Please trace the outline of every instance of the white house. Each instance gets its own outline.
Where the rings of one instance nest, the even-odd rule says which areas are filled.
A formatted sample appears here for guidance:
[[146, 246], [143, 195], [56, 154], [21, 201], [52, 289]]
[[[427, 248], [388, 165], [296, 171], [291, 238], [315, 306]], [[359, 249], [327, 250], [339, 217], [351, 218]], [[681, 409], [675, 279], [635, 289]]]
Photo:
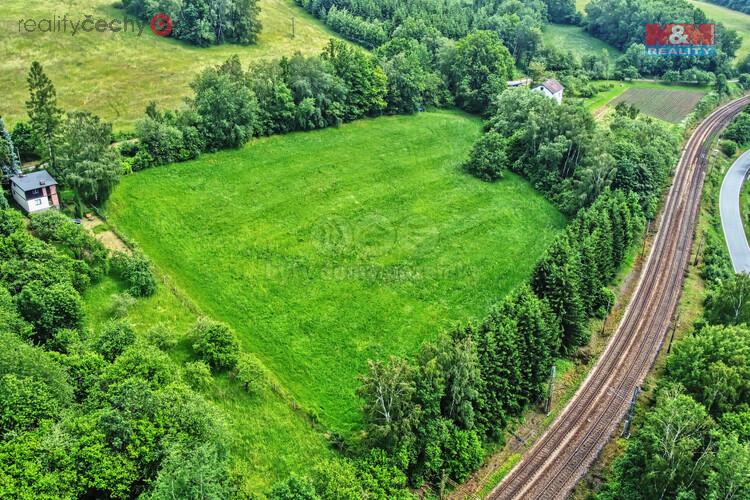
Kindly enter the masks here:
[[547, 79], [540, 85], [531, 90], [537, 92], [542, 92], [544, 95], [553, 99], [559, 104], [561, 103], [563, 98], [564, 88], [561, 83], [554, 79]]
[[33, 213], [42, 211], [52, 208], [59, 208], [59, 202], [55, 179], [45, 170], [38, 171], [26, 174], [21, 174], [11, 177], [10, 182], [11, 193], [16, 202], [28, 213]]

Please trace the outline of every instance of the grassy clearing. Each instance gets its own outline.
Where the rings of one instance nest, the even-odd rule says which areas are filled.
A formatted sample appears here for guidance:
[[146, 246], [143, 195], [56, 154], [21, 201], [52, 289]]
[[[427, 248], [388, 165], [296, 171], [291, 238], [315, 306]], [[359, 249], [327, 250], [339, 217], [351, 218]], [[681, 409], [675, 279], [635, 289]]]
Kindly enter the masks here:
[[[46, 72], [55, 84], [61, 106], [67, 110], [85, 110], [93, 112], [114, 123], [116, 128], [128, 128], [141, 116], [148, 102], [154, 100], [164, 107], [176, 107], [190, 92], [188, 84], [203, 67], [220, 63], [233, 54], [238, 54], [244, 64], [266, 58], [276, 58], [299, 51], [307, 54], [319, 52], [333, 33], [290, 0], [260, 0], [263, 29], [257, 44], [250, 46], [228, 45], [200, 48], [153, 35], [145, 23], [138, 23], [144, 30], [141, 36], [136, 33], [67, 33], [19, 33], [18, 21], [22, 19], [42, 20], [67, 14], [69, 19], [82, 20], [89, 14], [96, 19], [123, 19], [124, 12], [111, 7], [113, 0], [48, 0], [44, 2], [30, 2], [23, 0], [2, 0], [0, 25], [0, 67], [0, 115], [12, 124], [26, 118], [24, 104], [27, 98], [26, 76], [31, 62], [36, 59], [43, 64]], [[296, 38], [291, 38], [291, 20], [296, 18]]]
[[678, 123], [686, 117], [705, 94], [704, 92], [671, 89], [667, 90], [651, 88], [630, 88], [609, 103], [612, 107], [622, 102], [632, 105], [645, 114], [672, 123]]
[[259, 139], [240, 150], [207, 155], [197, 161], [150, 170], [125, 178], [107, 206], [111, 222], [141, 247], [208, 315], [230, 323], [241, 336], [244, 349], [255, 352], [307, 411], [316, 415], [325, 427], [345, 434], [360, 427], [356, 377], [366, 369], [366, 359], [413, 354], [421, 343], [460, 322], [484, 316], [491, 305], [527, 277], [540, 254], [566, 220], [524, 181], [513, 175], [491, 185], [462, 174], [457, 167], [482, 128], [480, 120], [457, 112], [441, 111], [416, 115], [363, 120], [336, 129]]
[[544, 28], [544, 41], [546, 46], [554, 47], [565, 51], [570, 50], [576, 55], [580, 57], [593, 54], [598, 56], [604, 48], [608, 51], [610, 63], [613, 67], [616, 60], [622, 53], [616, 48], [588, 34], [582, 27], [578, 26], [555, 24], [547, 24]]
[[723, 23], [727, 28], [736, 30], [742, 37], [742, 44], [736, 55], [738, 59], [750, 54], [750, 15], [706, 2], [690, 0], [692, 4], [704, 11], [709, 17], [715, 21]]
[[[290, 473], [308, 470], [322, 458], [333, 455], [323, 435], [315, 431], [306, 420], [294, 413], [284, 399], [266, 387], [251, 395], [244, 392], [237, 385], [223, 376], [215, 378], [213, 386], [203, 394], [218, 407], [226, 423], [234, 472], [242, 478], [245, 491], [257, 493], [264, 490], [278, 480], [286, 478]], [[173, 292], [171, 285], [160, 283], [157, 293], [150, 298], [138, 300], [128, 311], [126, 318], [142, 333], [159, 323], [169, 325], [174, 332], [178, 343], [176, 348], [169, 353], [176, 366], [191, 359], [189, 344], [186, 334], [197, 318], [190, 307]], [[88, 291], [84, 296], [88, 327], [94, 330], [111, 316], [110, 311], [113, 296], [124, 291], [125, 286], [111, 278], [107, 278]]]

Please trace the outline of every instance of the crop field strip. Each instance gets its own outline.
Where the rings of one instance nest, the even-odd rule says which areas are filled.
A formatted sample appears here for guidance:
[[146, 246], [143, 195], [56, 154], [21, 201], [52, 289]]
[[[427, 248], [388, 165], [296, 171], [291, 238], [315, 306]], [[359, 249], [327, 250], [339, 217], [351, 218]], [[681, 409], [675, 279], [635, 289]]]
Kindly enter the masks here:
[[699, 91], [645, 88], [630, 88], [608, 103], [612, 107], [622, 102], [632, 105], [645, 114], [672, 123], [678, 123], [686, 117], [705, 94]]
[[653, 363], [672, 319], [679, 297], [690, 252], [695, 220], [698, 212], [709, 147], [713, 139], [750, 100], [747, 96], [720, 108], [699, 125], [686, 146], [664, 209], [661, 225], [634, 298], [600, 361], [555, 423], [532, 448], [489, 497], [494, 499], [517, 498], [564, 498], [593, 461], [624, 415], [634, 389], [643, 379]]
[[497, 300], [528, 277], [537, 258], [564, 224], [566, 219], [519, 177], [510, 174], [501, 182], [492, 185], [472, 178], [460, 171], [458, 165], [479, 132], [480, 122], [461, 113], [445, 111], [364, 120], [336, 129], [261, 139], [238, 151], [207, 155], [197, 162], [162, 167], [125, 178], [112, 197], [108, 210], [111, 220], [124, 234], [138, 242], [157, 264], [210, 315], [236, 328], [246, 349], [256, 353], [306, 409], [314, 411], [325, 427], [343, 433], [355, 431], [361, 426], [356, 377], [365, 370], [367, 358], [383, 359], [392, 354], [413, 355], [422, 342], [454, 327], [459, 321], [482, 317]]

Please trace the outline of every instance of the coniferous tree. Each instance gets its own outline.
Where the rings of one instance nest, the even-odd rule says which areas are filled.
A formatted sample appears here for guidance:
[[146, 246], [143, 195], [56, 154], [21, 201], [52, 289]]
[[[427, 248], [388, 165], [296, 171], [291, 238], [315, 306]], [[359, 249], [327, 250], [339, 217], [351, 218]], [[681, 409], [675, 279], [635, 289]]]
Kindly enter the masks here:
[[539, 297], [547, 299], [553, 311], [560, 319], [563, 331], [562, 348], [563, 352], [570, 352], [577, 347], [585, 344], [588, 339], [584, 304], [581, 294], [581, 273], [580, 256], [570, 243], [567, 234], [557, 239], [537, 265], [532, 278], [532, 287]]
[[61, 123], [62, 111], [57, 105], [56, 91], [53, 84], [44, 72], [42, 65], [35, 60], [31, 66], [27, 80], [29, 88], [30, 97], [26, 104], [27, 111], [30, 118], [30, 122], [40, 153], [47, 156], [53, 166], [55, 165], [56, 144], [59, 127]]
[[19, 173], [20, 171], [20, 162], [11, 136], [5, 127], [2, 117], [0, 117], [0, 174], [4, 178], [8, 178]]
[[516, 342], [519, 353], [520, 384], [516, 389], [519, 395], [519, 403], [522, 407], [537, 402], [545, 394], [545, 387], [554, 358], [560, 348], [561, 334], [559, 322], [552, 312], [547, 302], [537, 297], [528, 285], [523, 285], [504, 300], [499, 310], [501, 314], [511, 318], [515, 323], [517, 335]]

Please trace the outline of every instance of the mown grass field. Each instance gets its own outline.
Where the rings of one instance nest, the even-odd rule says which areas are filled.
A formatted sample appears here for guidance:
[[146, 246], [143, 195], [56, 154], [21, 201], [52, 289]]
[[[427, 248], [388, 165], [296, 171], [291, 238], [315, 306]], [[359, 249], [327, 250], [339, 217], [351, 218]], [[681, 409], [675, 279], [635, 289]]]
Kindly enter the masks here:
[[609, 103], [610, 106], [615, 106], [621, 102], [632, 105], [645, 114], [672, 123], [678, 123], [684, 119], [706, 93], [693, 90], [687, 90], [647, 88], [630, 88]]
[[357, 376], [365, 371], [367, 359], [414, 354], [422, 342], [467, 320], [483, 317], [492, 304], [528, 277], [535, 262], [566, 219], [519, 177], [512, 175], [495, 184], [481, 182], [461, 172], [458, 165], [480, 132], [481, 120], [458, 112], [442, 111], [414, 115], [363, 120], [338, 128], [255, 140], [243, 149], [206, 155], [197, 161], [149, 170], [124, 178], [107, 205], [110, 220], [145, 251], [206, 314], [229, 323], [241, 337], [243, 348], [256, 353], [290, 393], [328, 429], [347, 434], [361, 426], [360, 402], [356, 396]]
[[[290, 0], [260, 0], [263, 29], [257, 44], [249, 46], [227, 45], [199, 48], [153, 34], [146, 23], [138, 23], [144, 28], [143, 33], [79, 32], [74, 36], [70, 33], [19, 32], [18, 20], [41, 20], [67, 15], [69, 19], [81, 20], [90, 14], [95, 19], [123, 19], [124, 11], [112, 8], [113, 0], [48, 0], [44, 2], [30, 2], [23, 0], [3, 0], [0, 6], [0, 113], [11, 125], [20, 119], [26, 119], [25, 102], [28, 97], [26, 78], [31, 62], [36, 60], [42, 63], [46, 72], [56, 86], [60, 105], [66, 110], [86, 110], [97, 114], [114, 123], [117, 129], [129, 128], [142, 115], [146, 105], [153, 100], [161, 107], [175, 107], [190, 93], [189, 83], [202, 68], [222, 62], [237, 53], [245, 65], [253, 61], [269, 58], [277, 58], [299, 52], [310, 54], [319, 52], [333, 33]], [[296, 37], [291, 37], [291, 23], [293, 16], [296, 20]]]
[[547, 24], [544, 28], [543, 36], [545, 45], [557, 48], [565, 51], [570, 50], [579, 57], [592, 54], [599, 55], [604, 48], [608, 51], [610, 63], [613, 67], [616, 60], [622, 53], [618, 49], [588, 34], [582, 27], [578, 26], [555, 24]]

